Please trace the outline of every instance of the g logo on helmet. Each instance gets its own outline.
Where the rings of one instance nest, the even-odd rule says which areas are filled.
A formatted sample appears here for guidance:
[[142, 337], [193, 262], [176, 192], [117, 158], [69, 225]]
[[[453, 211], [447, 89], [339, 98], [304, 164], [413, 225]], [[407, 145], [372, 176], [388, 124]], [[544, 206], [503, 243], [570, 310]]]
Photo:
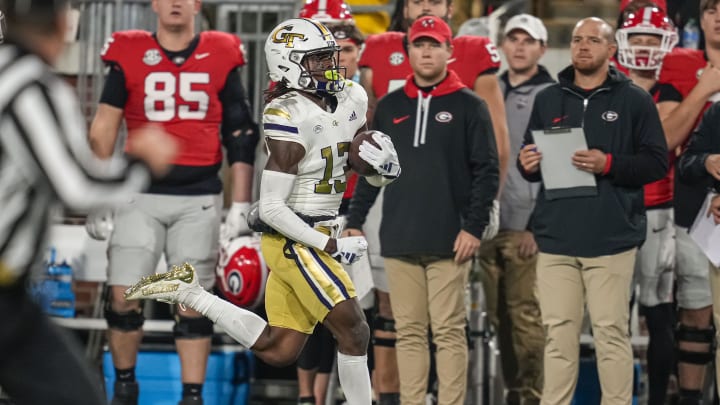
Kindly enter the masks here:
[[227, 276], [227, 280], [226, 280], [229, 291], [234, 294], [239, 294], [242, 290], [243, 280], [242, 282], [242, 277], [237, 270], [232, 270]]
[[268, 270], [260, 252], [260, 243], [259, 236], [253, 235], [234, 238], [228, 241], [221, 241], [220, 258], [216, 269], [217, 285], [220, 295], [235, 305], [245, 308], [255, 308], [261, 303], [264, 297], [264, 289], [268, 274]]
[[287, 25], [282, 27], [281, 27], [272, 34], [272, 41], [275, 43], [280, 44], [284, 43], [286, 48], [293, 48], [295, 40], [305, 41], [307, 40], [304, 34], [289, 32], [293, 30], [293, 25]]

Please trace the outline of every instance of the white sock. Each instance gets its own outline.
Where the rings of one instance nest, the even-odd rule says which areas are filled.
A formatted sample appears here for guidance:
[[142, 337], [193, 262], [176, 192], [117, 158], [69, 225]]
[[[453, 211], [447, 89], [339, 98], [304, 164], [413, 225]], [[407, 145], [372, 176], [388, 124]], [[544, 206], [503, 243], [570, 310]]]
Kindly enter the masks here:
[[367, 355], [359, 356], [348, 355], [338, 352], [338, 359], [337, 359], [339, 379], [348, 405], [370, 405], [372, 401], [371, 383], [369, 373], [367, 366]]
[[239, 307], [212, 294], [201, 288], [188, 290], [188, 294], [181, 297], [182, 304], [186, 305], [191, 308], [201, 313], [223, 329], [231, 337], [247, 348], [251, 348], [267, 326], [267, 322], [257, 315], [252, 312]]

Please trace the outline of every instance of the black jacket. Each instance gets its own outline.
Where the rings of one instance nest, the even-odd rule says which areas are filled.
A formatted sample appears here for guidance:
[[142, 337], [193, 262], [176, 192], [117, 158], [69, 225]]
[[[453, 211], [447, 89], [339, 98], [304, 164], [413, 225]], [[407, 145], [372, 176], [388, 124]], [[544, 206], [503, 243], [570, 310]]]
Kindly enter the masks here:
[[[395, 145], [403, 172], [397, 180], [385, 187], [380, 235], [382, 257], [418, 255], [452, 256], [454, 242], [461, 228], [480, 239], [489, 219], [489, 212], [498, 190], [498, 159], [493, 129], [486, 104], [470, 90], [464, 87], [455, 73], [450, 70], [448, 76], [427, 94], [419, 90], [410, 76], [405, 87], [388, 94], [378, 104], [373, 122], [376, 129], [389, 135]], [[360, 229], [379, 190], [361, 179], [358, 183], [351, 202], [347, 227]]]
[[681, 181], [686, 184], [714, 190], [720, 192], [720, 183], [711, 176], [707, 171], [705, 167], [705, 161], [710, 154], [720, 154], [720, 103], [715, 103], [705, 112], [697, 129], [690, 139], [687, 149], [680, 157], [677, 164], [678, 175]]
[[[610, 168], [606, 174], [596, 176], [598, 194], [590, 197], [579, 197], [548, 200], [542, 187], [530, 222], [541, 252], [578, 257], [593, 257], [615, 254], [640, 245], [646, 237], [646, 221], [642, 186], [664, 177], [668, 170], [667, 147], [658, 113], [652, 97], [644, 90], [636, 86], [624, 75], [611, 66], [606, 82], [597, 89], [586, 91], [574, 85], [574, 70], [571, 65], [559, 74], [559, 83], [546, 88], [537, 95], [525, 140], [526, 145], [533, 142], [530, 130], [547, 129], [558, 127], [583, 127], [589, 149], [598, 149], [611, 156]], [[531, 181], [541, 181], [540, 171], [531, 176], [524, 172], [518, 161], [518, 165], [525, 178]]]

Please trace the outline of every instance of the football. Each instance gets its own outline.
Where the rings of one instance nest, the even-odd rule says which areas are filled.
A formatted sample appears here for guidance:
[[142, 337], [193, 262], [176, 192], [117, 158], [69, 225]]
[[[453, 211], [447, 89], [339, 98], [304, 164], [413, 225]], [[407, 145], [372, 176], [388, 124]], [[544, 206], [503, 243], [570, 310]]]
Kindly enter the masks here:
[[348, 162], [352, 170], [362, 176], [370, 176], [378, 174], [376, 170], [359, 156], [359, 148], [363, 141], [367, 141], [371, 144], [379, 148], [379, 145], [373, 140], [372, 135], [375, 131], [364, 131], [357, 134], [353, 139], [350, 146]]

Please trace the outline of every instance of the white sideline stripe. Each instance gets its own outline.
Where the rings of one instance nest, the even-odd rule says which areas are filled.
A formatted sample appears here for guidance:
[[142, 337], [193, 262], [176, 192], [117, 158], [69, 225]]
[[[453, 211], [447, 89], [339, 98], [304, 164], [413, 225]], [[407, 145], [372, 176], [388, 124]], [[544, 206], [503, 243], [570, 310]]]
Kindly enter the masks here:
[[[63, 327], [71, 329], [86, 330], [108, 330], [106, 319], [102, 318], [71, 318], [51, 317], [54, 323]], [[145, 320], [143, 327], [144, 332], [172, 332], [176, 321], [170, 320]], [[214, 326], [214, 333], [224, 333], [223, 329], [217, 326]]]
[[[71, 329], [98, 330], [107, 330], [107, 323], [104, 318], [70, 318], [50, 317], [58, 325]], [[143, 330], [149, 332], [172, 332], [175, 322], [171, 320], [146, 320], [143, 326]], [[648, 336], [633, 336], [631, 339], [631, 345], [638, 347], [646, 347], [648, 344]], [[580, 343], [587, 345], [593, 343], [593, 337], [587, 333], [580, 336]], [[214, 328], [214, 333], [224, 333], [223, 329], [215, 325]]]

